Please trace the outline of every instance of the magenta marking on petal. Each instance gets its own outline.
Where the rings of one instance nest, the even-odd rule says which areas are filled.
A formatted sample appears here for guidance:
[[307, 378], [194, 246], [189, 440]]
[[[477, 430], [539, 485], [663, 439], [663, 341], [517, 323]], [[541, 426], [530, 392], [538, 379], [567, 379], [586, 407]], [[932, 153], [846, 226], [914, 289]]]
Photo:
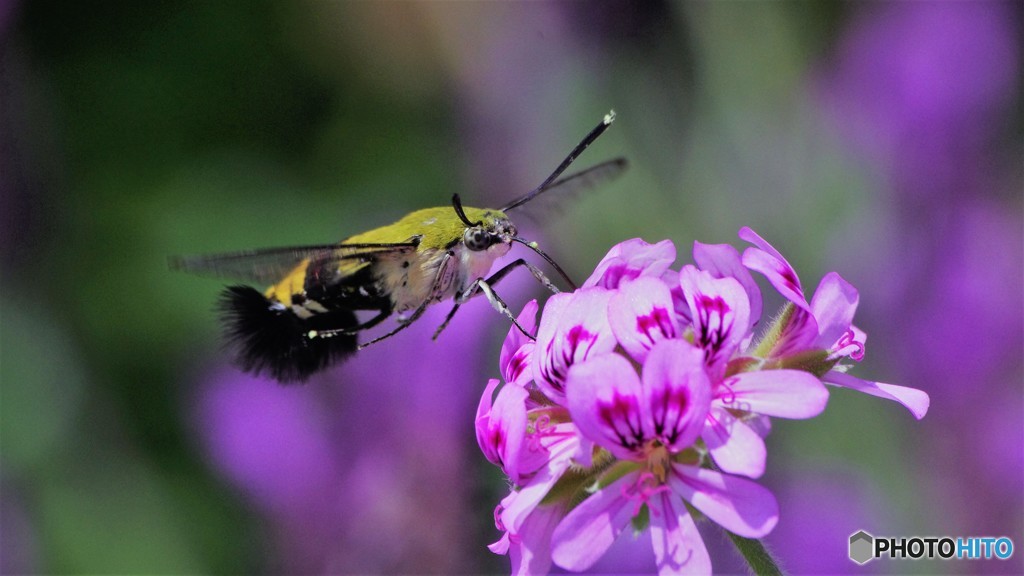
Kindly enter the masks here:
[[612, 431], [620, 445], [629, 450], [638, 450], [646, 439], [640, 421], [640, 412], [635, 396], [621, 396], [616, 390], [609, 402], [600, 401], [597, 406], [598, 416], [608, 430]]
[[624, 280], [633, 280], [640, 276], [641, 270], [633, 267], [624, 262], [610, 267], [609, 267], [600, 283], [601, 286], [612, 289], [616, 288], [622, 284]]
[[711, 297], [701, 293], [698, 306], [710, 311], [715, 312], [722, 316], [731, 309], [721, 296]]
[[593, 345], [595, 339], [594, 335], [587, 331], [585, 327], [581, 325], [577, 325], [572, 327], [566, 335], [568, 355], [563, 354], [568, 365], [575, 356], [578, 349], [581, 343], [588, 342], [587, 353]]
[[665, 337], [672, 338], [676, 336], [673, 323], [667, 310], [661, 307], [656, 307], [652, 309], [650, 314], [636, 317], [636, 330], [648, 338], [648, 348], [657, 342], [661, 338], [655, 338], [651, 333], [655, 330]]
[[721, 296], [711, 297], [701, 293], [696, 299], [696, 303], [701, 322], [701, 335], [702, 341], [716, 346], [725, 340], [727, 330], [722, 320], [731, 309]]
[[566, 369], [574, 364], [580, 348], [585, 345], [583, 357], [589, 354], [597, 339], [596, 335], [592, 334], [582, 325], [575, 325], [570, 328], [564, 337], [564, 343], [561, 347], [559, 357], [560, 363], [555, 362], [556, 358], [552, 351], [555, 345], [554, 338], [547, 346], [547, 360], [541, 368], [541, 375], [557, 392], [563, 392], [566, 375]]
[[732, 310], [726, 301], [720, 296], [709, 296], [705, 294], [699, 294], [694, 296], [699, 319], [697, 323], [699, 329], [698, 340], [702, 347], [709, 352], [706, 359], [708, 365], [714, 364], [717, 360], [723, 345], [728, 339], [733, 327], [732, 324], [733, 316], [729, 314]]
[[508, 364], [505, 368], [505, 372], [506, 382], [516, 382], [520, 375], [526, 370], [529, 365], [530, 356], [527, 349], [522, 347], [517, 350], [509, 360]]
[[[652, 391], [650, 404], [655, 435], [662, 440], [664, 444], [671, 446], [675, 444], [679, 436], [683, 431], [686, 424], [681, 418], [690, 410], [691, 401], [689, 389], [684, 387], [664, 387], [659, 390]], [[674, 415], [674, 421], [668, 422], [669, 414]]]
[[780, 275], [785, 282], [788, 288], [799, 294], [803, 293], [799, 280], [794, 270], [784, 262], [779, 262], [777, 270]]
[[506, 443], [506, 438], [503, 429], [499, 426], [493, 425], [489, 425], [487, 431], [487, 435], [485, 439], [489, 454], [486, 455], [490, 461], [503, 469], [506, 467], [502, 457]]
[[[556, 365], [556, 358], [552, 350], [554, 346], [554, 339], [547, 345], [547, 353], [544, 357], [544, 361], [540, 368], [541, 376], [557, 393], [564, 393], [564, 384], [566, 373]], [[563, 366], [567, 366], [566, 360], [563, 353]]]
[[551, 340], [546, 347], [546, 354], [543, 356], [545, 361], [541, 367], [541, 375], [544, 380], [551, 384], [554, 389], [559, 392], [563, 391], [563, 383], [566, 375], [555, 365], [555, 355], [553, 354], [554, 340]]

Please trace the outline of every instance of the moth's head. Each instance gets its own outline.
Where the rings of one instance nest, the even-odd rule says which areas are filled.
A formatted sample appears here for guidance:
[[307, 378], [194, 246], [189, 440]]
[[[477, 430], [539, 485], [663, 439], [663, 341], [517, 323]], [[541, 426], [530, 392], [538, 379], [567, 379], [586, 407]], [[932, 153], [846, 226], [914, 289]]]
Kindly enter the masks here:
[[503, 247], [502, 253], [506, 252], [518, 230], [503, 211], [490, 209], [480, 209], [462, 206], [459, 198], [456, 194], [453, 198], [453, 206], [456, 213], [465, 226], [463, 234], [463, 242], [467, 249], [474, 251], [483, 251], [495, 246]]

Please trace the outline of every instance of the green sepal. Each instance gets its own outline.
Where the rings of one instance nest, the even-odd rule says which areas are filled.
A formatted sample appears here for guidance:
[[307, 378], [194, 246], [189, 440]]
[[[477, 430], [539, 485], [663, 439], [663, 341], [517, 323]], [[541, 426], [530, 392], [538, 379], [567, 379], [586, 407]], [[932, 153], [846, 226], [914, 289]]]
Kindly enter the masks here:
[[820, 378], [830, 371], [837, 363], [839, 359], [829, 359], [827, 351], [823, 350], [812, 350], [781, 358], [772, 364], [771, 368], [790, 369], [805, 371], [810, 373]]
[[592, 492], [605, 487], [616, 481], [631, 472], [638, 470], [643, 466], [639, 463], [630, 461], [617, 461], [602, 474], [594, 486]]
[[760, 358], [766, 358], [778, 341], [783, 329], [789, 322], [795, 310], [795, 305], [787, 302], [773, 320], [753, 351], [753, 355]]
[[783, 574], [778, 562], [773, 556], [761, 540], [746, 538], [723, 529], [746, 562], [753, 573], [759, 576], [782, 576]]
[[[828, 351], [823, 349], [815, 349], [801, 352], [783, 357], [775, 358], [760, 367], [763, 369], [792, 369], [808, 372], [820, 378], [835, 367], [839, 359], [830, 359]], [[786, 303], [778, 314], [754, 349], [752, 355], [757, 358], [767, 358], [778, 342], [784, 331], [791, 321], [797, 307], [792, 303]], [[742, 371], [749, 365], [745, 363], [729, 367], [734, 372]]]
[[587, 494], [587, 486], [592, 484], [591, 472], [587, 470], [570, 468], [564, 472], [540, 502], [541, 506], [559, 502], [569, 503], [569, 508], [573, 507], [585, 498]]

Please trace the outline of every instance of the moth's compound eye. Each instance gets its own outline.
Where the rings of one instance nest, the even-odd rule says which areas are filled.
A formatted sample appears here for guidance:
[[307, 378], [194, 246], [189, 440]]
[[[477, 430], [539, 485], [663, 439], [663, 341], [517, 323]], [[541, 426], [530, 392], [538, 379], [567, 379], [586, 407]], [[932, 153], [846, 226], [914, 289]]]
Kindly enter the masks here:
[[468, 228], [464, 234], [464, 243], [469, 250], [476, 251], [481, 251], [487, 249], [492, 243], [492, 235], [480, 228]]

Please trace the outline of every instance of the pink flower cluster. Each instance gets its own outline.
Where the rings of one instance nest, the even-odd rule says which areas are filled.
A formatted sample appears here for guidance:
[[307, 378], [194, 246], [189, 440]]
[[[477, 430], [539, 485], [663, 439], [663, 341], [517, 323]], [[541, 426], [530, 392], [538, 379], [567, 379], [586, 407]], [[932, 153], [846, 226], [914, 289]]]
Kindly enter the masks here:
[[[677, 251], [668, 239], [653, 245], [635, 238], [613, 247], [579, 291], [551, 296], [536, 327], [537, 302], [528, 303], [517, 320], [535, 339], [513, 328], [501, 349], [500, 366], [504, 382], [489, 381], [476, 416], [477, 440], [486, 457], [506, 473], [513, 487], [495, 511], [496, 526], [505, 533], [490, 549], [511, 556], [513, 574], [547, 573], [552, 563], [574, 572], [592, 567], [627, 526], [650, 533], [659, 574], [711, 572], [711, 561], [695, 525], [692, 510], [740, 537], [761, 538], [778, 522], [778, 506], [770, 491], [753, 481], [764, 473], [766, 457], [764, 438], [770, 429], [769, 417], [808, 419], [822, 412], [829, 397], [825, 382], [901, 402], [919, 419], [927, 412], [928, 396], [919, 390], [857, 379], [845, 373], [849, 362], [863, 359], [865, 334], [852, 324], [859, 293], [836, 273], [826, 275], [808, 304], [796, 273], [780, 253], [748, 227], [738, 235], [752, 244], [742, 255], [732, 246], [695, 243], [693, 264], [672, 271]], [[763, 299], [751, 272], [759, 272], [788, 302], [769, 327], [760, 326]]]

